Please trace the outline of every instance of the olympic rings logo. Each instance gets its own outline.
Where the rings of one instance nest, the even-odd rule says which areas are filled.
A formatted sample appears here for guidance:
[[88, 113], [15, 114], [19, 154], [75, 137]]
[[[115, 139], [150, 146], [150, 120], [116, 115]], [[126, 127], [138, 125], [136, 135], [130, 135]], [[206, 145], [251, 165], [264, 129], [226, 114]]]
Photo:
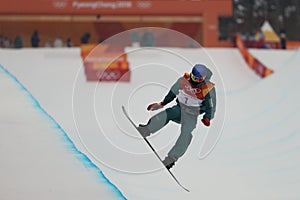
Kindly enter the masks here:
[[193, 88], [189, 85], [186, 85], [184, 86], [186, 91], [191, 93], [194, 94], [201, 93], [202, 90], [199, 88]]
[[121, 75], [121, 73], [120, 72], [116, 70], [112, 71], [104, 71], [100, 70], [96, 72], [96, 75], [99, 80], [116, 80], [120, 79]]

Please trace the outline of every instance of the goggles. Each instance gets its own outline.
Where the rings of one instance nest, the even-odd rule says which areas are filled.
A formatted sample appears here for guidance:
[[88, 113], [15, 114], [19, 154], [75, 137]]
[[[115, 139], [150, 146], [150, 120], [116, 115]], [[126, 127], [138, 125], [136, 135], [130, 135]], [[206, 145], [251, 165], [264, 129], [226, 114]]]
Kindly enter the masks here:
[[190, 76], [191, 80], [194, 82], [199, 83], [204, 81], [206, 77], [204, 76], [200, 78], [199, 78], [193, 75], [195, 74], [191, 73]]

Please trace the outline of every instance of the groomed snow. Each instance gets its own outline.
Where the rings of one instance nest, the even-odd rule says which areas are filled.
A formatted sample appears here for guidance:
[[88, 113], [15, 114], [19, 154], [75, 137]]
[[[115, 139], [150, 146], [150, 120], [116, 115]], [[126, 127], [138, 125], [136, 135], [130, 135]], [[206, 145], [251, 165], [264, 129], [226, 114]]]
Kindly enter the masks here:
[[[300, 183], [300, 134], [298, 122], [300, 112], [298, 76], [299, 72], [300, 52], [270, 51], [265, 50], [255, 51], [256, 56], [264, 63], [278, 63], [274, 69], [276, 73], [262, 80], [249, 69], [236, 49], [192, 49], [166, 48], [126, 49], [131, 70], [131, 83], [104, 83], [86, 82], [78, 47], [70, 49], [40, 49], [0, 50], [0, 64], [14, 76], [39, 103], [41, 108], [54, 119], [55, 124], [32, 103], [31, 99], [2, 69], [0, 74], [2, 99], [0, 116], [1, 140], [0, 154], [2, 159], [0, 196], [6, 199], [39, 199], [47, 197], [51, 199], [96, 199], [109, 199], [124, 198], [137, 200], [150, 199], [295, 199], [300, 197], [298, 190]], [[214, 73], [212, 81], [216, 83], [218, 99], [218, 110], [210, 128], [202, 127], [201, 122], [193, 133], [194, 137], [189, 149], [172, 170], [183, 185], [190, 189], [190, 193], [184, 192], [172, 179], [122, 114], [120, 105], [126, 105], [135, 123], [144, 123], [156, 112], [150, 113], [145, 109], [149, 103], [161, 101], [172, 84], [185, 72], [189, 72], [192, 63], [206, 63]], [[150, 141], [163, 158], [175, 141], [179, 133], [179, 126], [171, 123], [157, 134], [150, 137]], [[102, 172], [111, 183], [107, 183], [105, 178], [98, 173]], [[61, 126], [62, 130], [58, 129], [55, 123]], [[78, 158], [85, 155], [86, 159]]]
[[0, 184], [0, 199], [62, 199], [125, 199], [121, 193], [103, 174], [86, 156], [77, 150], [64, 131], [55, 121], [52, 117], [48, 115], [30, 93], [11, 73], [0, 65], [0, 91], [1, 95], [0, 114], [0, 144], [1, 166], [0, 175], [1, 179]]

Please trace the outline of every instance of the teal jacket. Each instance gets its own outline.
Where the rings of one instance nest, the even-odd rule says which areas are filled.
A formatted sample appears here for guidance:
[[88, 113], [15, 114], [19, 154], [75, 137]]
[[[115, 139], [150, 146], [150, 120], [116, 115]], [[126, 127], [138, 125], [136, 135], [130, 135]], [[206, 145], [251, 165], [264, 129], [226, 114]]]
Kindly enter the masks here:
[[[176, 99], [177, 104], [182, 107], [182, 110], [187, 110], [192, 114], [193, 114], [197, 115], [205, 113], [204, 114], [203, 118], [208, 118], [209, 120], [213, 119], [215, 114], [216, 108], [216, 93], [215, 88], [214, 86], [204, 98], [202, 103], [201, 104], [198, 108], [192, 107], [187, 106], [179, 103], [178, 99]], [[163, 106], [169, 103], [175, 99], [179, 93], [179, 92], [182, 88], [181, 87], [181, 79], [185, 78], [183, 76], [178, 79], [173, 85], [168, 93], [162, 102]], [[196, 88], [206, 84], [209, 82], [212, 75], [212, 73], [208, 68], [207, 71], [207, 75], [205, 81], [204, 81], [195, 87]]]

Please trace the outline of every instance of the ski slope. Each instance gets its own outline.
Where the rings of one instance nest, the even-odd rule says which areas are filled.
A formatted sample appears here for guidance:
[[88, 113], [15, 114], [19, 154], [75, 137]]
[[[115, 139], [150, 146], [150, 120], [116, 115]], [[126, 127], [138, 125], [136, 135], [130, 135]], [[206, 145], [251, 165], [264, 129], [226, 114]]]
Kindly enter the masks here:
[[[4, 67], [0, 69], [1, 91], [4, 97], [0, 114], [1, 144], [0, 152], [2, 160], [0, 196], [6, 199], [40, 199], [41, 195], [50, 199], [65, 199], [71, 197], [77, 199], [214, 199], [300, 199], [298, 190], [300, 183], [300, 132], [298, 122], [300, 112], [298, 75], [300, 58], [300, 51], [283, 51], [251, 50], [261, 61], [275, 70], [274, 74], [262, 80], [249, 69], [236, 49], [225, 49], [137, 48], [127, 47], [127, 52], [131, 70], [131, 83], [86, 83], [79, 48], [65, 49], [40, 49], [0, 50], [0, 64]], [[185, 155], [178, 161], [172, 171], [184, 186], [190, 189], [190, 193], [183, 191], [171, 178], [122, 114], [121, 106], [125, 104], [135, 123], [145, 123], [155, 112], [148, 112], [145, 108], [149, 103], [161, 101], [171, 86], [184, 72], [189, 72], [193, 63], [206, 63], [214, 73], [212, 81], [216, 83], [218, 99], [217, 112], [210, 128], [203, 127], [200, 122], [193, 134], [193, 141]], [[150, 141], [163, 159], [179, 134], [179, 126], [171, 122], [167, 127], [150, 137]]]

